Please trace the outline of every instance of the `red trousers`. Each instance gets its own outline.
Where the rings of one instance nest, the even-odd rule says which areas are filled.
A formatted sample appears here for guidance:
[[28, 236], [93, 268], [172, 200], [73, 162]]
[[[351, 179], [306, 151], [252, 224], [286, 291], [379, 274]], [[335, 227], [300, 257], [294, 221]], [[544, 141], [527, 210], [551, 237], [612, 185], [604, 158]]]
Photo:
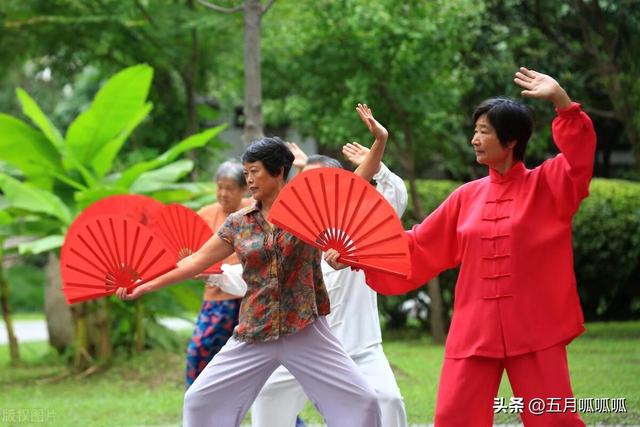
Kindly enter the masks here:
[[[567, 398], [573, 398], [569, 375], [565, 345], [559, 345], [544, 350], [517, 356], [502, 358], [472, 357], [461, 359], [445, 358], [441, 374], [437, 399], [435, 419], [435, 427], [489, 427], [493, 426], [494, 410], [494, 399], [497, 395], [503, 371], [505, 368], [515, 397], [523, 398], [523, 407], [520, 417], [525, 427], [574, 426], [585, 426], [578, 413], [569, 411], [562, 412]], [[537, 415], [529, 411], [529, 403], [532, 399], [541, 400], [554, 410]], [[561, 412], [555, 412], [556, 406], [549, 402], [558, 402]], [[505, 405], [509, 406], [509, 400], [505, 398]]]

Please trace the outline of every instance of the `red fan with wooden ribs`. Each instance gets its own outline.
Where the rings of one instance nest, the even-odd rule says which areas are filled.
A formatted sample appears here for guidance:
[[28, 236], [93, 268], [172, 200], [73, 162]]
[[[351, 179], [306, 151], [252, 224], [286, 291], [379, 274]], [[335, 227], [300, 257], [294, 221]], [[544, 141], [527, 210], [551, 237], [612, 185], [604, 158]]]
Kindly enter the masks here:
[[82, 224], [77, 225], [67, 234], [63, 248], [65, 255], [61, 262], [62, 288], [69, 304], [90, 300], [113, 294], [117, 288], [124, 287], [130, 290], [175, 268], [175, 260], [172, 254], [156, 236], [145, 226], [125, 216], [113, 215], [103, 215], [82, 219]]
[[400, 220], [392, 207], [373, 186], [360, 177], [348, 171], [335, 168], [322, 168], [311, 170], [298, 175], [281, 190], [269, 213], [268, 220], [276, 225], [324, 251], [335, 248], [340, 254], [339, 262], [359, 268], [378, 270], [405, 278], [410, 274], [410, 262], [408, 240]]
[[81, 218], [86, 218], [108, 214], [123, 215], [133, 220], [146, 226], [149, 226], [160, 211], [164, 208], [164, 204], [148, 196], [133, 194], [122, 194], [120, 195], [114, 195], [106, 197], [88, 206], [75, 220], [74, 224], [78, 222]]
[[[204, 219], [190, 209], [180, 204], [173, 204], [164, 207], [158, 214], [151, 226], [152, 231], [161, 238], [167, 247], [171, 250], [175, 257], [176, 262], [196, 252], [213, 234], [213, 232]], [[222, 273], [221, 266], [223, 262], [219, 262], [205, 269], [201, 274], [218, 274]]]

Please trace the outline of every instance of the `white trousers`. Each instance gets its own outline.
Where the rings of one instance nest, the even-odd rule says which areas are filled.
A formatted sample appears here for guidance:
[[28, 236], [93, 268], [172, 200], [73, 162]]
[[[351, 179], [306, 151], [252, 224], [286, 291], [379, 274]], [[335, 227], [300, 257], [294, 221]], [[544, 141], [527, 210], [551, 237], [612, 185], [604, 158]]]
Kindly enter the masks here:
[[218, 354], [211, 361], [186, 392], [184, 400], [183, 427], [238, 427], [249, 408], [266, 381], [278, 366], [282, 364], [296, 377], [304, 391], [314, 403], [329, 427], [381, 427], [380, 410], [375, 393], [330, 330], [324, 317], [321, 317], [298, 333], [269, 342], [247, 343], [231, 338]]
[[[281, 366], [270, 377], [255, 401], [251, 409], [252, 419], [252, 427], [294, 427], [297, 417], [307, 400], [304, 389], [292, 374], [285, 367]], [[381, 344], [377, 344], [352, 358], [367, 381], [374, 389], [381, 409], [382, 427], [407, 427], [407, 419], [403, 399]]]

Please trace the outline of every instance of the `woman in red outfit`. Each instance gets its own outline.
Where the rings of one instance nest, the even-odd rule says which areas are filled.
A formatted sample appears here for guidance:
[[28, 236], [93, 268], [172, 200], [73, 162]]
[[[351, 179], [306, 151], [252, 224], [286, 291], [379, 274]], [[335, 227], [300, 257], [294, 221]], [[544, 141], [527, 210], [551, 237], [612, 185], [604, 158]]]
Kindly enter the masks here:
[[421, 286], [444, 270], [461, 266], [455, 292], [454, 313], [446, 347], [437, 400], [435, 422], [436, 427], [463, 426], [492, 426], [495, 401], [502, 373], [506, 369], [515, 397], [523, 399], [521, 409], [518, 401], [512, 401], [525, 426], [567, 426], [584, 425], [575, 409], [566, 356], [566, 345], [583, 331], [583, 320], [573, 268], [572, 239], [572, 217], [587, 194], [592, 173], [596, 138], [591, 120], [552, 77], [521, 67], [513, 81], [524, 89], [523, 96], [551, 101], [558, 113], [552, 124], [553, 138], [561, 153], [534, 169], [527, 169], [522, 162], [532, 127], [532, 119], [526, 107], [518, 102], [502, 98], [489, 99], [478, 106], [473, 116], [475, 128], [471, 142], [477, 162], [489, 166], [489, 176], [467, 183], [456, 190], [424, 221], [408, 232], [412, 261], [412, 276], [406, 280], [367, 270], [367, 283], [382, 294], [401, 294]]

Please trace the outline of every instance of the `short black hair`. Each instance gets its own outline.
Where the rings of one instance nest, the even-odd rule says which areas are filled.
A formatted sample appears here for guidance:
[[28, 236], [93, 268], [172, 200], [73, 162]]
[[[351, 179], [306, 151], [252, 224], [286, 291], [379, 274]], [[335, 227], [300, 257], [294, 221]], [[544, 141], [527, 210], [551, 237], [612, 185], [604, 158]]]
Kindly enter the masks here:
[[294, 156], [284, 141], [278, 137], [263, 137], [253, 142], [248, 146], [243, 154], [241, 159], [243, 163], [252, 163], [260, 160], [271, 176], [276, 177], [283, 168], [283, 179], [286, 180], [294, 160]]
[[506, 148], [511, 141], [516, 141], [513, 151], [513, 159], [521, 162], [524, 158], [527, 145], [532, 133], [534, 123], [532, 114], [528, 108], [523, 104], [512, 99], [501, 97], [496, 97], [485, 100], [477, 106], [473, 113], [473, 123], [475, 124], [480, 116], [486, 114], [489, 122], [496, 132], [498, 138], [502, 146]]
[[319, 164], [324, 166], [324, 167], [344, 169], [342, 165], [337, 159], [325, 155], [315, 154], [310, 156], [309, 156], [307, 160], [306, 165], [310, 165]]

